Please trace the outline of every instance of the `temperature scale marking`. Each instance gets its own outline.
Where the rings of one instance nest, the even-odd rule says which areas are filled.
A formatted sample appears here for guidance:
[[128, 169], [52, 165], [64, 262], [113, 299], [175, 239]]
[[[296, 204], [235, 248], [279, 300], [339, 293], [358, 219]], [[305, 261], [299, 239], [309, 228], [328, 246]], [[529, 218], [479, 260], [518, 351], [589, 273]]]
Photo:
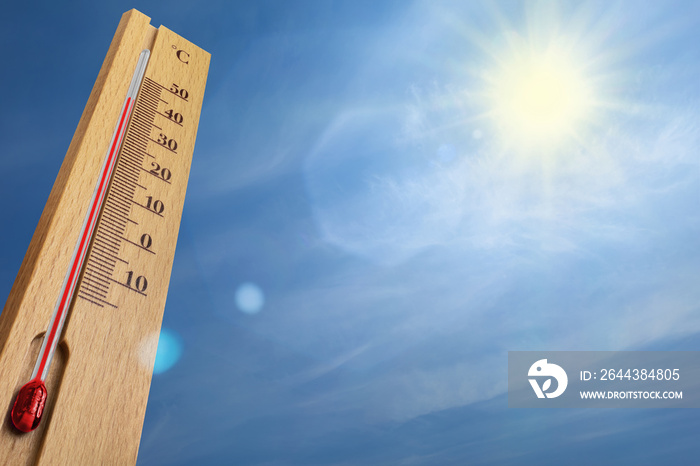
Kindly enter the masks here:
[[119, 259], [118, 255], [125, 243], [154, 255], [158, 253], [152, 249], [151, 235], [130, 239], [124, 236], [132, 207], [135, 205], [144, 208], [134, 200], [138, 188], [148, 190], [138, 183], [143, 172], [170, 185], [172, 175], [166, 180], [144, 167], [147, 155], [147, 142], [154, 129], [163, 130], [154, 123], [156, 115], [168, 118], [157, 110], [165, 87], [145, 77], [141, 89], [141, 93], [134, 110], [134, 122], [129, 133], [123, 143], [122, 151], [114, 173], [108, 196], [111, 201], [105, 207], [95, 235], [95, 242], [98, 246], [92, 249], [86, 262], [85, 274], [77, 296], [99, 307], [107, 306], [118, 309], [119, 305], [108, 301], [107, 297], [113, 285], [121, 285], [140, 294], [144, 293], [121, 282], [113, 276]]

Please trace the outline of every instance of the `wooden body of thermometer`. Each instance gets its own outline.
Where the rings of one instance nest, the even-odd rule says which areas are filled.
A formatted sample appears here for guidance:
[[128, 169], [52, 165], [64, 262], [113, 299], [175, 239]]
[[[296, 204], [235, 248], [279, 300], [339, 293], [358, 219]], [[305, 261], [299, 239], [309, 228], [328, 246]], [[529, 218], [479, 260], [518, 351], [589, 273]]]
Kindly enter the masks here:
[[122, 18], [6, 304], [0, 316], [0, 399], [6, 414], [0, 429], [0, 464], [135, 464], [155, 357], [207, 75], [211, 55], [164, 27], [154, 28], [147, 17], [133, 9]]

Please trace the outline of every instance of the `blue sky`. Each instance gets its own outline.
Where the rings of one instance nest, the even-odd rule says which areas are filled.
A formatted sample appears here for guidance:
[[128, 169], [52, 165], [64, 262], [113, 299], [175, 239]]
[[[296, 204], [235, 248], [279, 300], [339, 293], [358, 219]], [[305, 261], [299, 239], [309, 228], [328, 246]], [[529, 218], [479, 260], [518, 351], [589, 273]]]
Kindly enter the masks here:
[[[507, 408], [507, 352], [517, 350], [697, 350], [700, 330], [700, 213], [700, 2], [490, 2], [330, 1], [284, 2], [23, 2], [4, 7], [0, 26], [3, 53], [0, 178], [0, 299], [8, 294], [122, 12], [134, 7], [210, 52], [212, 60], [163, 325], [173, 351], [154, 376], [139, 453], [139, 464], [337, 465], [594, 464], [691, 464], [700, 453], [696, 438], [700, 423], [694, 410], [516, 410]], [[510, 72], [520, 58], [529, 64], [548, 51], [559, 57], [555, 67], [586, 88], [573, 111], [547, 122], [547, 138], [533, 138], [532, 123], [516, 119], [502, 96]]]

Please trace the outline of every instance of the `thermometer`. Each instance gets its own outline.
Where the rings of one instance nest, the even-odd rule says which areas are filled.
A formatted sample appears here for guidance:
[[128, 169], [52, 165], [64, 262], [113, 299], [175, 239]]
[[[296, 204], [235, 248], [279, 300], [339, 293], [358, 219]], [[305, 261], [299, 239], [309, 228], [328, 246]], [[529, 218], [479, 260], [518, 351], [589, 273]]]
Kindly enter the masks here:
[[[99, 214], [103, 207], [108, 185], [113, 173], [115, 164], [143, 77], [150, 53], [149, 49], [142, 51], [115, 129], [101, 170], [95, 188], [66, 276], [34, 368], [31, 381], [24, 385], [20, 391], [13, 406], [11, 414], [12, 422], [19, 431], [28, 432], [37, 428], [43, 413], [47, 393], [45, 382], [49, 367], [71, 303], [73, 299], [80, 273], [83, 267], [88, 248], [91, 242]], [[97, 305], [102, 299], [93, 296]]]
[[0, 319], [0, 394], [8, 408], [8, 420], [0, 429], [0, 464], [64, 464], [135, 463], [172, 264], [207, 76], [210, 54], [164, 27], [153, 28], [147, 16], [133, 10], [124, 14], [119, 25]]

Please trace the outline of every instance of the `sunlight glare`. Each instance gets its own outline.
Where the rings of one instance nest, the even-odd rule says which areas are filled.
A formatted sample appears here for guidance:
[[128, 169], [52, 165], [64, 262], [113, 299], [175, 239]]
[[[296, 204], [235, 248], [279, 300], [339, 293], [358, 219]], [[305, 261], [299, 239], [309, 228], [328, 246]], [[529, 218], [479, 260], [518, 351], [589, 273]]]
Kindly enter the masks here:
[[512, 144], [538, 148], [553, 147], [566, 138], [576, 136], [577, 131], [588, 117], [593, 100], [591, 89], [583, 74], [569, 57], [560, 51], [552, 49], [542, 52], [533, 51], [531, 47], [522, 46], [522, 50], [515, 50], [509, 60], [502, 62], [497, 70], [490, 74], [490, 97], [493, 115], [506, 140]]

